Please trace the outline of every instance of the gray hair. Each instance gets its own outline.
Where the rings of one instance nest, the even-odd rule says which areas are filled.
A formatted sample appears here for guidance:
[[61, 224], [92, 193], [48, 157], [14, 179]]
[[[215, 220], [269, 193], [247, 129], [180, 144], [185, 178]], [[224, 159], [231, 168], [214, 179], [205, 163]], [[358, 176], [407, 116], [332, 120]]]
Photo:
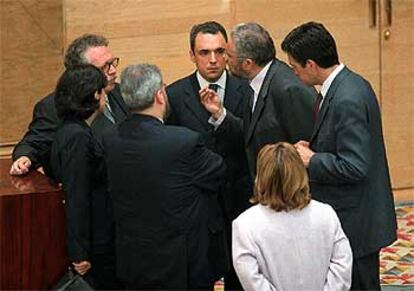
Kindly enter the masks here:
[[235, 46], [237, 54], [240, 60], [249, 58], [254, 61], [258, 66], [263, 67], [269, 62], [276, 56], [276, 52], [274, 44], [269, 32], [265, 30], [262, 26], [256, 23], [250, 22], [252, 23], [242, 23], [235, 26], [231, 31], [231, 37]]
[[79, 65], [90, 64], [90, 61], [86, 58], [85, 53], [89, 48], [95, 47], [108, 46], [109, 42], [104, 36], [95, 34], [85, 34], [72, 41], [72, 42], [68, 47], [65, 53], [64, 64], [65, 68], [68, 69]]
[[163, 82], [161, 72], [157, 66], [150, 64], [134, 64], [126, 67], [121, 74], [121, 81], [120, 86], [121, 92], [127, 106], [131, 110], [135, 110], [140, 111], [149, 108], [154, 102], [155, 95], [158, 90], [162, 88]]

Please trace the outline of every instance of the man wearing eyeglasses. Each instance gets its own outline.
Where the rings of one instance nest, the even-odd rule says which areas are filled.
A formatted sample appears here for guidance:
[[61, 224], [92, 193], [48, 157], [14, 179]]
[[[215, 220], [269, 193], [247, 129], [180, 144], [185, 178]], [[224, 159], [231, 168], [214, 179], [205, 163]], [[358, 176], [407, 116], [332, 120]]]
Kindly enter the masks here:
[[[226, 260], [231, 250], [231, 221], [250, 206], [248, 201], [252, 193], [252, 184], [248, 172], [247, 160], [245, 155], [243, 139], [222, 138], [217, 139], [215, 129], [217, 125], [210, 112], [205, 109], [200, 100], [200, 93], [210, 89], [215, 91], [225, 105], [226, 110], [242, 119], [246, 100], [245, 94], [248, 89], [248, 83], [231, 75], [226, 71], [227, 58], [226, 49], [227, 35], [223, 26], [216, 22], [210, 21], [192, 26], [190, 34], [190, 58], [196, 67], [196, 71], [190, 75], [178, 80], [166, 88], [170, 103], [170, 114], [167, 119], [167, 124], [184, 126], [201, 134], [204, 142], [208, 148], [222, 156], [227, 166], [226, 186], [214, 196], [209, 197], [209, 259], [211, 280], [216, 280], [224, 276], [226, 288], [235, 289], [240, 286], [234, 272], [227, 273], [230, 263]], [[225, 232], [227, 243], [223, 240]]]
[[[113, 56], [108, 46], [109, 42], [105, 37], [93, 34], [85, 34], [72, 42], [66, 50], [64, 62], [65, 68], [69, 68], [81, 64], [91, 64], [101, 69], [105, 74], [108, 81], [108, 85], [105, 89], [107, 96], [105, 109], [102, 115], [96, 118], [92, 125], [92, 129], [97, 137], [101, 138], [104, 133], [115, 127], [115, 124], [125, 119], [129, 112], [120, 93], [119, 86], [116, 82], [117, 75], [116, 68], [120, 59]], [[59, 123], [55, 107], [54, 98], [54, 91], [34, 105], [33, 118], [26, 133], [23, 138], [15, 147], [12, 156], [14, 161], [10, 170], [10, 175], [21, 175], [26, 174], [29, 170], [43, 167], [46, 174], [50, 173], [49, 168], [50, 149], [53, 141], [55, 132]]]

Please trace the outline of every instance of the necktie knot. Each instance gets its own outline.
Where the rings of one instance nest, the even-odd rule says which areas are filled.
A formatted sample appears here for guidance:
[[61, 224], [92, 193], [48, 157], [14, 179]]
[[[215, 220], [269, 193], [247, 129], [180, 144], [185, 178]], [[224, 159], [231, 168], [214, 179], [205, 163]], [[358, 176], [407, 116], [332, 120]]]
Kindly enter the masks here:
[[210, 83], [208, 87], [210, 89], [216, 92], [217, 92], [219, 85], [214, 83]]

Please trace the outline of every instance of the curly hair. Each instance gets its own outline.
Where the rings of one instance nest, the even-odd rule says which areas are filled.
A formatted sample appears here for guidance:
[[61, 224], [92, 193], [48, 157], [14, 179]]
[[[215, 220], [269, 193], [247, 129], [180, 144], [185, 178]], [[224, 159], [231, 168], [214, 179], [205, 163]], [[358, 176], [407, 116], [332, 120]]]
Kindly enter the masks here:
[[85, 34], [72, 41], [72, 42], [68, 47], [65, 53], [64, 64], [66, 69], [79, 65], [85, 64], [89, 64], [89, 60], [85, 57], [85, 53], [89, 48], [93, 47], [108, 46], [109, 42], [105, 37], [101, 35], [91, 34]]

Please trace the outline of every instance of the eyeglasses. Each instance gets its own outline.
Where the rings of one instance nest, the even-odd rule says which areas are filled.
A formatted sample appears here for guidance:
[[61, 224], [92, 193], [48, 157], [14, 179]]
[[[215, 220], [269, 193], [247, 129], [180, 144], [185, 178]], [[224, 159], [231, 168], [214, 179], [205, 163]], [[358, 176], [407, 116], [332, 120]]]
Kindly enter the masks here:
[[100, 68], [103, 72], [108, 73], [112, 65], [115, 69], [119, 64], [120, 59], [121, 58], [117, 57], [110, 60], [107, 62], [101, 67]]

